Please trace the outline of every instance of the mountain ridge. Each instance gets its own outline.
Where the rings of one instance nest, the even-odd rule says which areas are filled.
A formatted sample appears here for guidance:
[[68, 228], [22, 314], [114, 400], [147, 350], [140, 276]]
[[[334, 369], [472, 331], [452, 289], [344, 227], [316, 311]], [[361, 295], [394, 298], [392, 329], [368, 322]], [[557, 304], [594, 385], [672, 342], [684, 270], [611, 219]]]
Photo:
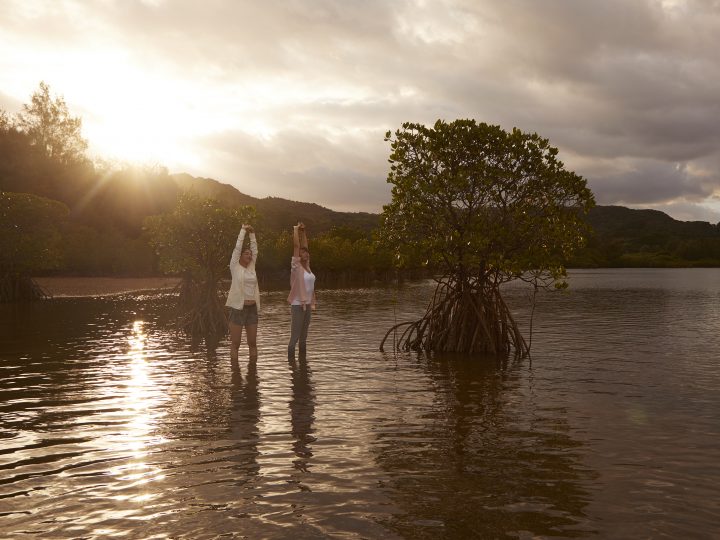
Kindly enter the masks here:
[[233, 186], [211, 178], [195, 177], [186, 173], [178, 173], [169, 175], [181, 189], [194, 191], [200, 195], [215, 198], [225, 206], [240, 205], [250, 205], [255, 207], [264, 223], [273, 229], [281, 229], [288, 228], [300, 221], [304, 222], [308, 228], [319, 233], [325, 232], [334, 226], [346, 226], [358, 228], [368, 231], [375, 227], [379, 224], [379, 214], [364, 212], [345, 212], [333, 210], [315, 203], [310, 202], [296, 201], [275, 196], [259, 198], [245, 194]]
[[[314, 203], [289, 199], [277, 196], [269, 196], [260, 198], [245, 194], [232, 185], [208, 177], [194, 177], [186, 173], [175, 173], [170, 175], [182, 189], [190, 189], [201, 187], [200, 193], [217, 198], [217, 195], [232, 193], [234, 198], [241, 204], [258, 205], [262, 208], [272, 207], [272, 203], [292, 205], [298, 208], [308, 209], [335, 214], [379, 217], [381, 213], [339, 211]], [[659, 224], [677, 223], [690, 224], [707, 224], [711, 226], [716, 226], [720, 225], [700, 220], [679, 220], [660, 210], [639, 208], [632, 208], [619, 205], [597, 205], [590, 211], [590, 216], [601, 214], [607, 217], [620, 218], [618, 224], [624, 226], [629, 221], [635, 224], [645, 222]], [[596, 224], [601, 224], [596, 218]]]

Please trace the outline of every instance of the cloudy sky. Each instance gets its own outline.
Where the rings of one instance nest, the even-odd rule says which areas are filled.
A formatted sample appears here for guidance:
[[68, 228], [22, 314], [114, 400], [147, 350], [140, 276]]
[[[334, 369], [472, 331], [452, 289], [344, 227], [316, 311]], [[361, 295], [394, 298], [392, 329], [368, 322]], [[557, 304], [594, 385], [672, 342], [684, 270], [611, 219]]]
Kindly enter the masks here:
[[380, 211], [389, 198], [386, 132], [406, 121], [427, 123], [464, 117], [541, 134], [558, 147], [565, 165], [587, 179], [599, 203], [661, 209], [678, 219], [720, 220], [720, 0], [192, 0], [1, 0], [0, 5], [0, 108], [16, 114], [43, 80], [64, 97], [72, 113], [83, 117], [83, 130], [96, 156], [166, 165], [171, 171], [215, 178], [256, 197], [273, 196], [313, 202], [338, 210]]

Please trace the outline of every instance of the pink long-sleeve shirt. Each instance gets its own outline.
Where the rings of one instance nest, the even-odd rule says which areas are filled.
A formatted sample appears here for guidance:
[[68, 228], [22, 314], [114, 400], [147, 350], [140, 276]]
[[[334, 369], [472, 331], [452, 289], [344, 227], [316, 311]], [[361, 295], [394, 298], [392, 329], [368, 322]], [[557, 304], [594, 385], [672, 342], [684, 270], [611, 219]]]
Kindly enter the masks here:
[[291, 272], [290, 281], [291, 289], [287, 300], [290, 305], [296, 300], [299, 300], [302, 305], [310, 304], [312, 309], [315, 309], [316, 305], [316, 297], [314, 289], [310, 298], [309, 299], [305, 284], [304, 275], [305, 270], [302, 265], [299, 257], [292, 256], [291, 261]]

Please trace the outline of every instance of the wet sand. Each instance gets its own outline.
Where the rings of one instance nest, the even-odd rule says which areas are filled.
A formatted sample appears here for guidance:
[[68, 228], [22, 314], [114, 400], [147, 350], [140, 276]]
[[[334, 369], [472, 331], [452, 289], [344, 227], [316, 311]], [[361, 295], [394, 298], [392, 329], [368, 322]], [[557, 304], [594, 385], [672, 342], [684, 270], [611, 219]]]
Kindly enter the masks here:
[[137, 278], [91, 277], [47, 277], [43, 278], [36, 278], [36, 282], [48, 293], [55, 297], [74, 297], [111, 295], [146, 290], [171, 289], [179, 283], [180, 279], [173, 277]]

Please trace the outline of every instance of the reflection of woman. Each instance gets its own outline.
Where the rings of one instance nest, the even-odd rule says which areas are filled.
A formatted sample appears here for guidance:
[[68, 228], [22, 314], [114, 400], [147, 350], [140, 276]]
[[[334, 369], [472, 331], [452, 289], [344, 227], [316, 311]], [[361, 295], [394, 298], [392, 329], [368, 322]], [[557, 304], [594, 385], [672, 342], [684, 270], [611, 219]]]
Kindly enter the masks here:
[[258, 449], [259, 439], [258, 425], [260, 418], [260, 394], [258, 388], [257, 363], [252, 360], [248, 363], [247, 377], [245, 383], [239, 371], [234, 371], [232, 375], [231, 395], [232, 403], [230, 419], [230, 437], [234, 441], [233, 445], [237, 451], [232, 453], [230, 460], [239, 462], [238, 472], [241, 476], [243, 483], [259, 473], [260, 467], [257, 460], [259, 453]]
[[313, 456], [310, 444], [316, 440], [312, 435], [315, 409], [315, 394], [309, 368], [306, 361], [302, 358], [297, 362], [291, 362], [292, 376], [292, 398], [289, 404], [291, 419], [292, 434], [295, 439], [293, 450], [297, 458], [293, 463], [294, 467], [302, 472], [308, 472], [308, 460]]
[[[238, 367], [238, 354], [242, 336], [243, 326], [246, 330], [250, 361], [257, 358], [257, 341], [258, 309], [260, 304], [258, 282], [255, 267], [258, 252], [257, 243], [253, 227], [249, 225], [243, 225], [236, 242], [230, 261], [230, 266], [232, 281], [226, 304], [230, 309], [229, 323], [231, 342], [231, 362], [233, 367]], [[243, 248], [243, 242], [247, 231], [249, 235], [249, 248]]]
[[311, 318], [311, 313], [315, 308], [316, 304], [315, 295], [315, 277], [310, 268], [310, 256], [304, 224], [299, 222], [293, 229], [294, 252], [291, 261], [291, 289], [287, 300], [291, 307], [291, 335], [288, 347], [288, 359], [294, 359], [296, 345], [299, 341], [299, 352], [301, 356], [305, 355], [308, 330]]

